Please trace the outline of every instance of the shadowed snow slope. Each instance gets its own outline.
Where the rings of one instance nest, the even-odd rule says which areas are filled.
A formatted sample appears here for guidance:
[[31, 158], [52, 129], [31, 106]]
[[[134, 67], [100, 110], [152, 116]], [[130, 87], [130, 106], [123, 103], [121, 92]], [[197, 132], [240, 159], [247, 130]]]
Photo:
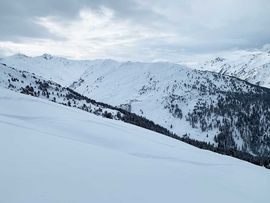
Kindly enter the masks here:
[[59, 105], [36, 98], [12, 92], [4, 89], [0, 89], [0, 127], [1, 131], [0, 138], [0, 160], [1, 164], [0, 171], [0, 202], [10, 203], [43, 202], [76, 202], [80, 203], [99, 202], [209, 202], [217, 201], [222, 202], [267, 202], [270, 183], [270, 175], [269, 170], [229, 157], [198, 149], [183, 143], [144, 129], [121, 122], [98, 117], [82, 111]]

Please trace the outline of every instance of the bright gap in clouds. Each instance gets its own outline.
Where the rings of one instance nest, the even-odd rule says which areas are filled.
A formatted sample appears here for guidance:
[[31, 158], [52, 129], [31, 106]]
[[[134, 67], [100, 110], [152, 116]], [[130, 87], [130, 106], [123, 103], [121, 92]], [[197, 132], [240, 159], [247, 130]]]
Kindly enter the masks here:
[[[79, 17], [71, 21], [63, 21], [54, 16], [36, 17], [35, 23], [47, 29], [51, 33], [58, 39], [22, 38], [21, 42], [14, 42], [10, 41], [0, 42], [0, 48], [6, 50], [6, 54], [18, 53], [19, 52], [29, 55], [39, 55], [49, 51], [50, 54], [64, 56], [70, 58], [79, 59], [100, 58], [109, 57], [120, 60], [134, 59], [135, 60], [153, 60], [157, 58], [162, 59], [161, 52], [168, 52], [167, 55], [174, 54], [165, 49], [160, 49], [156, 46], [159, 44], [174, 44], [179, 42], [181, 38], [175, 34], [134, 23], [126, 19], [116, 19], [114, 15], [114, 11], [105, 7], [101, 7], [98, 11], [87, 8], [80, 10]], [[183, 40], [187, 40], [187, 38], [183, 38]]]

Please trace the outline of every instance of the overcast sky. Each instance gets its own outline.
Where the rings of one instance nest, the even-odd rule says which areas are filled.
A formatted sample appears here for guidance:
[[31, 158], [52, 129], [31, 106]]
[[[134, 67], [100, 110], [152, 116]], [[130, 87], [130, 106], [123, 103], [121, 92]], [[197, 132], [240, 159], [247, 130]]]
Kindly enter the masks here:
[[270, 43], [270, 0], [42, 0], [0, 0], [0, 56], [8, 55], [19, 52], [29, 55], [38, 55], [46, 53], [72, 58], [84, 59], [103, 58], [111, 58], [121, 60], [140, 60], [145, 61], [160, 60], [179, 61], [182, 56], [215, 53], [231, 50], [260, 48]]

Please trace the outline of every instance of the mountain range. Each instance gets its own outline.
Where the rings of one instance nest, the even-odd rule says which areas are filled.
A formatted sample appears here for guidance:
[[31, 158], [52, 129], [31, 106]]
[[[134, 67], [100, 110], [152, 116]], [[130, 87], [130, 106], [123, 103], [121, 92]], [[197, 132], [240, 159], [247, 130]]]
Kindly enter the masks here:
[[[30, 57], [20, 54], [1, 59], [2, 85], [7, 88], [30, 94], [32, 90], [38, 92], [40, 82], [25, 80], [24, 75], [31, 74], [26, 78], [33, 78], [32, 73], [49, 81], [45, 83], [54, 85], [54, 95], [58, 95], [55, 91], [57, 87], [65, 92], [64, 96], [56, 97], [49, 91], [49, 99], [61, 103], [83, 109], [87, 104], [87, 98], [106, 104], [116, 109], [102, 109], [100, 115], [110, 113], [109, 117], [117, 118], [117, 111], [127, 112], [153, 122], [163, 129], [182, 139], [188, 139], [203, 142], [212, 148], [216, 148], [227, 151], [238, 151], [259, 157], [270, 157], [270, 90], [266, 88], [250, 83], [249, 79], [243, 80], [214, 68], [209, 71], [192, 69], [188, 66], [162, 62], [154, 63], [130, 62], [119, 62], [112, 60], [71, 60], [46, 54], [38, 57]], [[85, 99], [85, 103], [78, 102], [74, 94]], [[214, 64], [222, 63], [224, 59], [218, 58]], [[87, 111], [98, 112], [97, 107]], [[70, 105], [67, 98], [73, 99]], [[12, 75], [10, 71], [16, 76]]]
[[255, 51], [243, 52], [231, 54], [224, 56], [220, 56], [202, 63], [196, 63], [191, 66], [194, 68], [204, 70], [213, 71], [222, 74], [227, 75], [234, 76], [247, 81], [251, 83], [265, 87], [270, 88], [270, 50], [259, 50]]

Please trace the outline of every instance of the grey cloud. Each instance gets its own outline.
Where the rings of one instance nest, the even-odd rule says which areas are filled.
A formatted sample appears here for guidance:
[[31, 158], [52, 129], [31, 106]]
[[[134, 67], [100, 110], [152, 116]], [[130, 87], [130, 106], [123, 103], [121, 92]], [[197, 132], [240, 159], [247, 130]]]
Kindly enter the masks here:
[[184, 45], [186, 49], [195, 50], [197, 45], [199, 52], [202, 46], [208, 51], [215, 49], [225, 49], [238, 47], [241, 48], [249, 48], [258, 47], [270, 41], [270, 14], [270, 0], [217, 0], [210, 0], [170, 1], [166, 3], [162, 0], [150, 0], [153, 8], [168, 18], [175, 27], [174, 31], [180, 35], [178, 36], [184, 35], [194, 39], [190, 44]]
[[52, 37], [50, 33], [42, 27], [34, 23], [35, 17], [46, 16], [51, 15], [63, 20], [70, 20], [78, 17], [79, 10], [85, 7], [89, 7], [93, 9], [98, 9], [102, 6], [106, 6], [113, 9], [116, 13], [118, 18], [127, 16], [135, 18], [150, 16], [146, 12], [142, 15], [141, 9], [137, 9], [137, 5], [135, 2], [127, 0], [110, 1], [108, 0], [45, 0], [9, 0], [7, 1], [2, 1], [0, 7], [0, 40], [16, 40], [22, 37], [41, 37], [39, 38], [48, 37]]
[[[110, 8], [115, 12], [115, 21], [128, 20], [136, 25], [144, 27], [150, 27], [159, 32], [172, 33], [175, 39], [166, 38], [162, 39], [156, 38], [138, 42], [133, 48], [137, 50], [146, 50], [160, 53], [160, 55], [164, 54], [177, 53], [194, 53], [211, 52], [236, 48], [243, 49], [260, 47], [270, 42], [270, 1], [268, 0], [199, 0], [173, 0], [169, 1], [161, 0], [60, 0], [9, 0], [7, 1], [1, 1], [0, 10], [0, 41], [21, 41], [24, 37], [35, 38], [45, 38], [59, 40], [59, 39], [42, 26], [34, 23], [35, 17], [48, 16], [56, 16], [59, 20], [68, 21], [76, 19], [80, 10], [85, 7], [98, 10], [102, 6]], [[186, 38], [189, 40], [176, 40], [182, 38]]]

